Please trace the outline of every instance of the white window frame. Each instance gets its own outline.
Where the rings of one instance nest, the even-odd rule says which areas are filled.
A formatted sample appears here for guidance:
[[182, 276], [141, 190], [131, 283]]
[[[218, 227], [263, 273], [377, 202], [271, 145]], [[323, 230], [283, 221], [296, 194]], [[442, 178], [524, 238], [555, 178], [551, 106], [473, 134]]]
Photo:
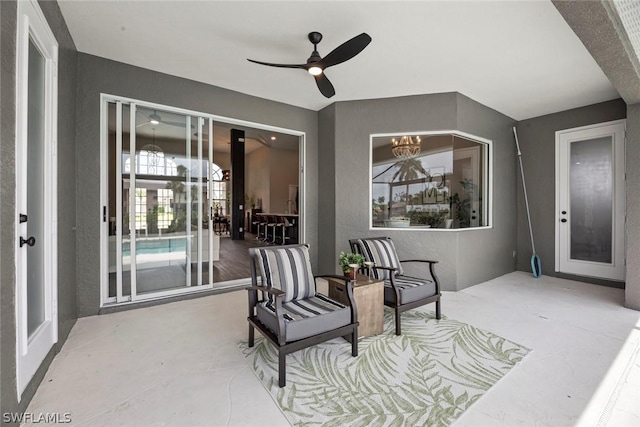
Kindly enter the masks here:
[[[404, 131], [400, 132], [371, 134], [369, 139], [368, 186], [369, 195], [368, 200], [369, 230], [374, 231], [388, 230], [410, 232], [463, 232], [476, 230], [489, 229], [493, 228], [493, 174], [494, 157], [493, 150], [493, 141], [488, 139], [464, 132], [456, 130], [440, 130], [438, 131]], [[373, 227], [373, 205], [372, 201], [373, 195], [372, 187], [373, 151], [373, 146], [374, 138], [386, 137], [391, 138], [399, 135], [423, 136], [451, 135], [466, 139], [486, 145], [486, 149], [483, 157], [484, 166], [482, 175], [483, 179], [487, 184], [482, 190], [482, 199], [487, 201], [482, 206], [483, 212], [483, 216], [488, 221], [484, 226], [450, 229], [442, 228], [394, 227]]]

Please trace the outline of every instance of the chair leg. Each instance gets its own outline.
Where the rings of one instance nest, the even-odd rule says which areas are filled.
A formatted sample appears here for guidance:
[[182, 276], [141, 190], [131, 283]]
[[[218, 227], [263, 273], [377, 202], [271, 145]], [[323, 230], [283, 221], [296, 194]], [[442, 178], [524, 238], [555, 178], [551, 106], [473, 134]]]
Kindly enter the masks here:
[[255, 332], [254, 334], [254, 329], [253, 325], [249, 323], [249, 327], [248, 344], [249, 347], [253, 347], [254, 345], [254, 338]]
[[354, 357], [358, 356], [358, 331], [357, 333], [358, 328], [357, 325], [355, 325], [352, 334], [352, 356]]
[[439, 320], [441, 319], [441, 302], [439, 298], [436, 302], [436, 319]]
[[401, 313], [399, 307], [396, 307], [396, 314], [395, 318], [396, 328], [396, 335], [401, 335]]
[[286, 369], [285, 364], [286, 358], [286, 354], [281, 351], [280, 350], [278, 355], [279, 361], [279, 387], [283, 388], [286, 384]]

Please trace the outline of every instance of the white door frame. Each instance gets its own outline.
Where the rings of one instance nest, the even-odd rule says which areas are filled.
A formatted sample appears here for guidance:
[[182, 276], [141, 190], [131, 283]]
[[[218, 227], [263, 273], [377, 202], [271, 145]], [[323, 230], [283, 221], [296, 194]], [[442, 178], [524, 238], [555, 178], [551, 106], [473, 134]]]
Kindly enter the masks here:
[[[18, 402], [27, 385], [58, 338], [57, 299], [57, 100], [57, 76], [58, 44], [36, 0], [17, 1], [18, 21], [17, 25], [16, 68], [16, 210], [15, 215], [16, 305], [16, 373]], [[37, 47], [45, 60], [45, 113], [43, 158], [44, 156], [44, 196], [43, 200], [44, 218], [43, 241], [35, 243], [44, 247], [44, 322], [28, 338], [27, 321], [27, 260], [26, 253], [28, 246], [20, 247], [20, 237], [27, 237], [27, 223], [20, 223], [20, 214], [27, 211], [27, 176], [29, 165], [27, 165], [28, 117], [28, 81], [29, 39]]]
[[[558, 131], [556, 133], [556, 174], [555, 271], [559, 272], [619, 281], [625, 281], [625, 220], [626, 216], [625, 197], [625, 151], [626, 119]], [[570, 259], [569, 247], [570, 231], [570, 222], [569, 183], [569, 170], [567, 166], [570, 154], [569, 147], [572, 142], [594, 139], [602, 137], [612, 137], [613, 182], [614, 188], [613, 192], [612, 219], [613, 223], [612, 238], [612, 263], [602, 263]]]

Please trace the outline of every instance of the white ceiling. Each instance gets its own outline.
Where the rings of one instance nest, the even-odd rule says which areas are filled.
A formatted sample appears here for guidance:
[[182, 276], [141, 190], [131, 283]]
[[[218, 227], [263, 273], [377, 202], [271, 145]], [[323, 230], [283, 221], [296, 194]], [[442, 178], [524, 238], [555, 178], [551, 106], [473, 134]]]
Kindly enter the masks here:
[[[618, 94], [577, 37], [549, 1], [404, 1], [382, 2], [358, 1], [295, 1], [284, 2], [262, 1], [70, 1], [60, 0], [60, 7], [79, 51], [265, 98], [315, 110], [337, 101], [456, 91], [518, 120], [617, 98]], [[306, 35], [315, 29], [325, 36], [317, 48], [323, 56], [345, 41], [365, 31], [374, 40], [361, 54], [347, 62], [328, 69], [326, 73], [335, 86], [336, 95], [328, 100], [320, 94], [311, 76], [302, 70], [266, 67], [247, 62], [246, 58], [283, 63], [304, 63], [313, 49]]]

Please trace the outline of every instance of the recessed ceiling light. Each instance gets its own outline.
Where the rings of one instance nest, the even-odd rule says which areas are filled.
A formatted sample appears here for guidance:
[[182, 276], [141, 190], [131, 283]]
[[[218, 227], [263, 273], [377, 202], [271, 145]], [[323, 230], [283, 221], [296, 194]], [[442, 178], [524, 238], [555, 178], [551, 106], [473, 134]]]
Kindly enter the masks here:
[[276, 136], [271, 136], [270, 140], [271, 139], [273, 141], [277, 140], [276, 139]]
[[154, 125], [158, 125], [160, 122], [160, 116], [156, 113], [154, 112], [153, 114], [149, 115], [150, 123]]

